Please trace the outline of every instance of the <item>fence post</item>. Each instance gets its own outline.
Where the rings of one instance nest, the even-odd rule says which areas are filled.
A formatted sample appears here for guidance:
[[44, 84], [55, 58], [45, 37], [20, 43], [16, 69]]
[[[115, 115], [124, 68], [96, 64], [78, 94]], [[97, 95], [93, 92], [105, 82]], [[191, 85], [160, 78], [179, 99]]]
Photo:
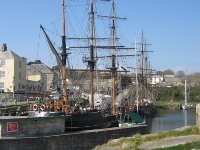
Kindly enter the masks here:
[[200, 104], [197, 104], [196, 107], [196, 124], [199, 129], [200, 129]]

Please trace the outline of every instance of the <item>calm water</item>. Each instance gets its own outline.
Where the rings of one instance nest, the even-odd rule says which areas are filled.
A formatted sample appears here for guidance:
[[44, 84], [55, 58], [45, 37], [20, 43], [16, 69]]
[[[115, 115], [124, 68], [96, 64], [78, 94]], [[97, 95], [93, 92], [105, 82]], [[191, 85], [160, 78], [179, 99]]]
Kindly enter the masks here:
[[155, 133], [160, 131], [164, 131], [178, 128], [186, 126], [195, 125], [196, 125], [196, 111], [195, 109], [185, 110], [176, 110], [162, 109], [158, 109], [158, 111], [157, 115], [153, 118], [147, 118], [147, 124], [149, 129], [149, 133]]

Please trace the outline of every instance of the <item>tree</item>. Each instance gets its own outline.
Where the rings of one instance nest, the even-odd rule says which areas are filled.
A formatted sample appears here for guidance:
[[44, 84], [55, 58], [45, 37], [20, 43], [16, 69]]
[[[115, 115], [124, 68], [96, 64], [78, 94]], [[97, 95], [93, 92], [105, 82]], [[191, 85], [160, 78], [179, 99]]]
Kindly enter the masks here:
[[27, 60], [27, 58], [23, 57], [22, 58], [23, 60]]
[[189, 78], [200, 78], [200, 73], [199, 72], [195, 72], [195, 73], [189, 75]]
[[185, 77], [185, 72], [181, 70], [179, 70], [176, 75], [176, 76], [180, 78]]
[[35, 60], [35, 62], [30, 61], [30, 62], [27, 63], [27, 65], [36, 64], [42, 64], [41, 60]]
[[35, 60], [35, 63], [38, 64], [42, 64], [41, 60]]
[[121, 83], [122, 87], [126, 87], [127, 85], [131, 85], [132, 81], [131, 79], [126, 77], [122, 77], [121, 79]]
[[177, 99], [178, 97], [179, 99], [180, 94], [181, 93], [177, 90], [173, 90], [172, 92], [173, 98]]
[[175, 73], [170, 69], [168, 69], [162, 72], [164, 73], [162, 74], [167, 75], [175, 75]]

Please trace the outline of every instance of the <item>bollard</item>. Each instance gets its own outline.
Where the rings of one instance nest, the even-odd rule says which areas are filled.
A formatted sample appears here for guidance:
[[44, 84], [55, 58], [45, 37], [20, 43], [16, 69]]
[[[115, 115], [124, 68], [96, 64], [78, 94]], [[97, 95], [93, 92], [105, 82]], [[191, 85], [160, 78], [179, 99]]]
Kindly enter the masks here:
[[27, 103], [29, 104], [29, 99], [27, 99]]
[[200, 128], [200, 104], [197, 104], [196, 107], [196, 124], [199, 130]]
[[14, 105], [17, 105], [17, 101], [15, 99], [14, 101]]

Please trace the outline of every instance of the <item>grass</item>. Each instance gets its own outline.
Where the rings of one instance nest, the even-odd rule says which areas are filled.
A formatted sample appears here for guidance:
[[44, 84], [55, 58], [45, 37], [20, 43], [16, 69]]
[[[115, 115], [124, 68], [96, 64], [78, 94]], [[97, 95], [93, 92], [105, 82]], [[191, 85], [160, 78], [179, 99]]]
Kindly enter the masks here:
[[[170, 103], [172, 104], [175, 103], [173, 104], [178, 103], [176, 104], [180, 103], [179, 104], [181, 103], [180, 100], [178, 101], [175, 100], [171, 102], [169, 100], [167, 101], [157, 101], [157, 107], [160, 108], [164, 108], [162, 109], [168, 108], [168, 104]], [[189, 105], [190, 103], [193, 107], [194, 109], [198, 103], [199, 105], [199, 102], [189, 102]]]
[[136, 134], [135, 136], [134, 134], [134, 137], [127, 138], [123, 137], [119, 138], [121, 139], [113, 140], [109, 140], [108, 143], [101, 145], [96, 146], [95, 149], [96, 150], [101, 149], [99, 148], [110, 147], [115, 147], [117, 146], [122, 148], [123, 143], [125, 143], [131, 145], [132, 148], [136, 148], [140, 145], [141, 141], [141, 136], [140, 134]]
[[[149, 134], [141, 136], [140, 134], [136, 134], [132, 136], [134, 137], [126, 137], [128, 138], [123, 137], [116, 140], [111, 140], [106, 143], [105, 144], [96, 146], [94, 150], [99, 150], [100, 148], [107, 147], [113, 147], [117, 146], [121, 148], [122, 150], [122, 145], [125, 143], [131, 145], [124, 150], [127, 150], [138, 149], [138, 146], [145, 142], [154, 141], [160, 140], [165, 138], [172, 137], [184, 136], [191, 135], [200, 135], [200, 131], [197, 126], [191, 126], [181, 131], [175, 130], [171, 130], [155, 133], [157, 134]], [[188, 144], [171, 147], [171, 149], [169, 150], [176, 150], [180, 148], [180, 150], [191, 149], [197, 147], [199, 148], [200, 146], [200, 142], [191, 142], [193, 143], [188, 143]], [[156, 149], [159, 150], [165, 150], [163, 149]], [[169, 148], [165, 149], [168, 150]]]
[[146, 136], [145, 137], [143, 140], [143, 142], [145, 142], [159, 140], [169, 137], [185, 136], [190, 135], [200, 134], [200, 131], [197, 126], [193, 126], [189, 127], [183, 130], [184, 131], [170, 130], [161, 132], [157, 132], [157, 133], [152, 135], [150, 134]]

